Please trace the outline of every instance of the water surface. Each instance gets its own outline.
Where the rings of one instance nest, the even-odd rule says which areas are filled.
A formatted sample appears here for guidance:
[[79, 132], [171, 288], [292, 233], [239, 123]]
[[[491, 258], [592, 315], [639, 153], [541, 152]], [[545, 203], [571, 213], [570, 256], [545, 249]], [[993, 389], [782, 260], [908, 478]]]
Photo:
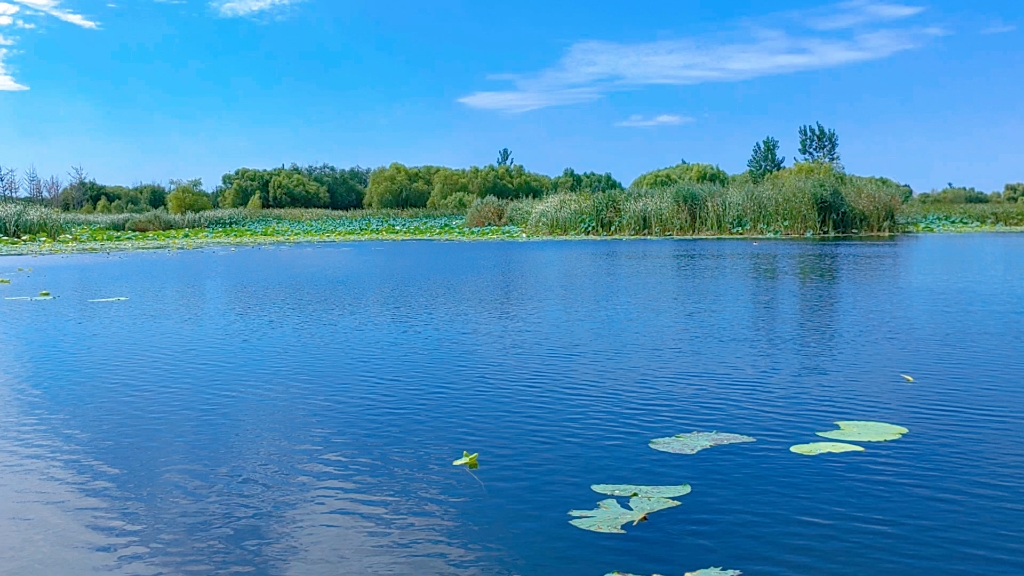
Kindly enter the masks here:
[[[1024, 235], [976, 234], [865, 241], [585, 241], [465, 243], [405, 242], [0, 259], [0, 296], [27, 296], [49, 289], [55, 301], [0, 301], [0, 574], [121, 573], [601, 575], [612, 570], [672, 576], [713, 565], [769, 576], [894, 574], [1024, 574], [1024, 354]], [[685, 484], [694, 486], [682, 504], [618, 535], [587, 533], [568, 524], [567, 510], [592, 508], [603, 497], [588, 490], [593, 483]], [[787, 451], [844, 419], [882, 420], [911, 428], [908, 436], [858, 453], [808, 458]], [[759, 441], [682, 456], [650, 450], [649, 439], [696, 430], [719, 430], [753, 435]], [[450, 465], [463, 449], [481, 453], [477, 478]], [[89, 303], [89, 299], [130, 296], [127, 302]]]

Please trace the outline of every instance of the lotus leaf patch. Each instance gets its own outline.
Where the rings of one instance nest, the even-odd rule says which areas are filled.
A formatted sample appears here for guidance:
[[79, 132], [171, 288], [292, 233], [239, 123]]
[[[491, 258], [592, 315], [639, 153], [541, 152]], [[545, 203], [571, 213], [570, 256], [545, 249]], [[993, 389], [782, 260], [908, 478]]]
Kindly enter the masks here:
[[849, 444], [832, 442], [819, 442], [814, 443], [791, 446], [790, 451], [803, 455], [812, 456], [828, 453], [839, 453], [859, 451], [864, 451], [863, 447]]
[[677, 454], [693, 454], [712, 447], [737, 443], [743, 443], [756, 442], [755, 438], [737, 434], [713, 432], [695, 432], [687, 434], [682, 434], [671, 437], [654, 439], [649, 444], [652, 449]]
[[621, 507], [615, 499], [609, 499], [599, 502], [597, 509], [584, 511], [578, 510], [569, 511], [569, 515], [577, 517], [569, 522], [579, 528], [590, 531], [606, 533], [626, 533], [621, 527], [628, 523], [635, 525], [647, 519], [648, 514], [680, 505], [680, 502], [664, 498], [648, 498], [632, 497], [629, 502], [629, 509]]
[[658, 498], [672, 498], [686, 495], [691, 492], [691, 487], [687, 484], [676, 486], [647, 486], [625, 485], [595, 485], [591, 486], [592, 491], [610, 496], [631, 497]]
[[818, 432], [817, 435], [825, 438], [847, 442], [879, 442], [897, 440], [910, 431], [905, 427], [879, 422], [859, 421], [841, 421], [835, 423], [841, 430]]

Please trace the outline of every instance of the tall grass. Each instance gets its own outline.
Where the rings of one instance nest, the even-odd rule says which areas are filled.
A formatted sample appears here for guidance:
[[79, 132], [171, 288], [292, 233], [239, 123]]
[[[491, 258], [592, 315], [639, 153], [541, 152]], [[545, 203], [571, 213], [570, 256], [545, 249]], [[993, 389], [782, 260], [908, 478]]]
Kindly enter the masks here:
[[897, 231], [897, 215], [901, 202], [899, 190], [882, 182], [833, 173], [823, 175], [787, 175], [760, 183], [739, 179], [728, 184], [681, 184], [661, 189], [635, 189], [592, 194], [558, 195], [545, 198], [535, 205], [526, 227], [533, 232], [551, 235], [625, 235], [648, 236], [684, 235], [809, 235], [887, 233]]

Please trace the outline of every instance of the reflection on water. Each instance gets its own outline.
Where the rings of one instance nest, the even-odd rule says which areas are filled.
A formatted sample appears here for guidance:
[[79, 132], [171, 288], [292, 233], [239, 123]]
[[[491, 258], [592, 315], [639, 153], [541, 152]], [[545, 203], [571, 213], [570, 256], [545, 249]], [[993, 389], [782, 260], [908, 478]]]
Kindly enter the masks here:
[[[0, 574], [124, 573], [385, 574], [604, 574], [612, 570], [676, 574], [716, 564], [770, 576], [900, 573], [939, 575], [1024, 573], [1021, 403], [1024, 358], [1011, 352], [1024, 335], [1024, 236], [976, 235], [833, 242], [657, 241], [486, 243], [382, 243], [187, 252], [5, 259], [0, 268], [34, 267], [4, 290], [54, 292], [57, 301], [0, 303]], [[617, 536], [588, 533], [568, 525], [566, 511], [593, 507], [592, 483], [681, 484], [694, 485], [683, 504]], [[853, 456], [802, 458], [787, 451], [840, 419], [878, 419], [908, 426], [909, 436]], [[738, 432], [758, 437], [757, 443], [711, 450], [690, 458], [650, 451], [648, 439], [700, 429]], [[463, 449], [481, 453], [479, 481], [450, 463]], [[118, 295], [132, 300], [96, 306], [86, 300]], [[918, 384], [903, 383], [898, 374], [913, 373]]]

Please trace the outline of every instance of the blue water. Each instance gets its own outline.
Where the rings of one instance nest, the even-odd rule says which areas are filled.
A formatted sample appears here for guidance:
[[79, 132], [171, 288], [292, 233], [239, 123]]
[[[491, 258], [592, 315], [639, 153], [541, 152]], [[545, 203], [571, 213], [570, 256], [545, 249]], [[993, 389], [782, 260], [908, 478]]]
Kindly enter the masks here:
[[[405, 242], [0, 259], [0, 296], [28, 296], [49, 289], [55, 301], [0, 301], [0, 574], [363, 574], [602, 575], [613, 570], [674, 576], [713, 565], [766, 575], [1024, 575], [1024, 234], [909, 237], [874, 241], [627, 241], [450, 243]], [[589, 509], [605, 497], [589, 491], [591, 483], [685, 484], [694, 486], [680, 507], [658, 512], [623, 535], [590, 533], [567, 524], [569, 509]], [[869, 445], [866, 452], [805, 458], [787, 451], [842, 419], [880, 420], [907, 426], [911, 432], [899, 441]], [[717, 430], [753, 435], [757, 443], [720, 447], [689, 457], [650, 450], [649, 439], [696, 430]], [[450, 464], [465, 450], [481, 453], [476, 477]], [[89, 304], [88, 299], [121, 297], [127, 302]]]

